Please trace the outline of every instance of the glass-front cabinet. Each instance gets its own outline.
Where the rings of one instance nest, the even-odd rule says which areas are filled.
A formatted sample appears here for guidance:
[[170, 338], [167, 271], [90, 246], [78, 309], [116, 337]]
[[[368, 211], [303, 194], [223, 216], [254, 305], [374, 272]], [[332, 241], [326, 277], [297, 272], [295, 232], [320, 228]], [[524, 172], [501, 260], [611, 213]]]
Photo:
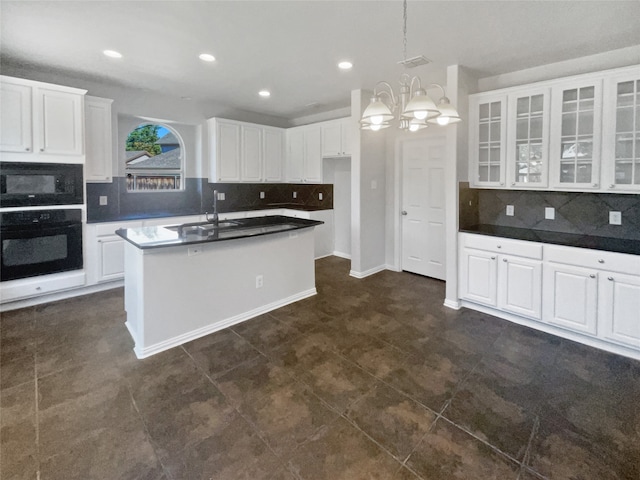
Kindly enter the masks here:
[[472, 186], [496, 187], [505, 186], [506, 131], [507, 95], [480, 95], [470, 98], [470, 115], [472, 119], [471, 140], [471, 169], [470, 182]]
[[602, 79], [595, 79], [560, 84], [552, 88], [550, 144], [550, 176], [552, 186], [560, 188], [575, 188], [580, 190], [599, 189], [600, 172]]
[[605, 160], [606, 169], [603, 177], [606, 183], [606, 188], [615, 191], [640, 191], [640, 68], [628, 73], [615, 76], [607, 79], [605, 85], [603, 131], [604, 138], [603, 153]]
[[543, 187], [547, 186], [549, 118], [549, 88], [530, 90], [510, 94], [508, 100], [509, 121], [507, 135], [508, 139], [507, 152], [507, 162], [508, 186], [521, 188], [526, 187]]

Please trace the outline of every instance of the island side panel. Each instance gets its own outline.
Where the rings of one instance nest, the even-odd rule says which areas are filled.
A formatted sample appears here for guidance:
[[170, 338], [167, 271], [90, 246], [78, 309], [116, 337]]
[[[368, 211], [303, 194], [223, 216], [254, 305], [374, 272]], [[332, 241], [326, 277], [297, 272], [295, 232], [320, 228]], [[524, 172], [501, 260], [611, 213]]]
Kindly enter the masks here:
[[[251, 318], [283, 305], [315, 294], [314, 236], [312, 228], [293, 231], [221, 242], [142, 250], [142, 277], [133, 279], [143, 288], [131, 290], [138, 296], [136, 314], [142, 317], [137, 330], [141, 334], [136, 341], [136, 354], [141, 358]], [[263, 286], [256, 289], [256, 278], [262, 274]]]
[[143, 337], [143, 330], [144, 304], [142, 297], [144, 287], [143, 282], [143, 259], [142, 250], [135, 246], [125, 241], [125, 250], [124, 254], [125, 264], [125, 298], [124, 305], [127, 316], [126, 325], [137, 346]]

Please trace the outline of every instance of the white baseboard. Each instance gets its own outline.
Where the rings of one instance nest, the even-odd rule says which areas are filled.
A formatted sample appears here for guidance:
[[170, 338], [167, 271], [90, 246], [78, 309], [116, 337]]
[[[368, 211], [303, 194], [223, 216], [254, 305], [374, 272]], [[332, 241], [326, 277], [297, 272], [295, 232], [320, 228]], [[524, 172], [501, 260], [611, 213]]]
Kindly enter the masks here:
[[445, 299], [443, 305], [447, 307], [455, 310], [459, 310], [461, 307], [460, 301], [456, 300]]
[[324, 255], [314, 257], [314, 260], [317, 260], [331, 256], [333, 256], [333, 253], [329, 253]]
[[371, 269], [361, 272], [357, 272], [353, 270], [351, 270], [349, 274], [353, 277], [356, 278], [361, 279], [387, 269], [385, 265], [380, 265], [382, 266], [375, 267]]
[[318, 294], [316, 288], [314, 288], [304, 291], [286, 298], [243, 313], [201, 328], [186, 333], [144, 348], [139, 348], [137, 340], [130, 327], [127, 326], [136, 344], [134, 351], [138, 359], [142, 359], [188, 342], [223, 329], [242, 322], [287, 305]]
[[386, 271], [387, 270], [388, 270], [396, 272], [401, 272], [402, 270], [403, 269], [395, 265], [387, 264], [385, 266]]
[[333, 251], [333, 255], [338, 257], [346, 259], [351, 260], [351, 255], [346, 253], [337, 251]]

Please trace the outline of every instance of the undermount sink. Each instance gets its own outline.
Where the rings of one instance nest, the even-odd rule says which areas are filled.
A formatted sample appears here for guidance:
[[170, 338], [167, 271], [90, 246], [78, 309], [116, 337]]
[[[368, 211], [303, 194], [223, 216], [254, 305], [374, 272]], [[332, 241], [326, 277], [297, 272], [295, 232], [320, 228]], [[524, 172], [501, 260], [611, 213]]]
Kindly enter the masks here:
[[206, 235], [218, 229], [238, 226], [238, 223], [234, 221], [222, 221], [215, 224], [208, 222], [193, 223], [187, 224], [168, 226], [164, 227], [170, 230], [179, 232], [184, 235], [189, 234]]

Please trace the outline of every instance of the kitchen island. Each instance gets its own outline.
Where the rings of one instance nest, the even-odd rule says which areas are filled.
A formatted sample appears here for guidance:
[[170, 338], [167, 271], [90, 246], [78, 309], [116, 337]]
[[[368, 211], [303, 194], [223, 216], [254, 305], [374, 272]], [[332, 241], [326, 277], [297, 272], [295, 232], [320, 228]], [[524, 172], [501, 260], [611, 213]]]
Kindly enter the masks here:
[[138, 358], [144, 358], [291, 303], [316, 294], [315, 280], [313, 227], [323, 223], [318, 221], [281, 216], [220, 220], [217, 225], [209, 223], [123, 229], [115, 232], [125, 240], [125, 309], [127, 313], [127, 326], [135, 342], [134, 351]]

